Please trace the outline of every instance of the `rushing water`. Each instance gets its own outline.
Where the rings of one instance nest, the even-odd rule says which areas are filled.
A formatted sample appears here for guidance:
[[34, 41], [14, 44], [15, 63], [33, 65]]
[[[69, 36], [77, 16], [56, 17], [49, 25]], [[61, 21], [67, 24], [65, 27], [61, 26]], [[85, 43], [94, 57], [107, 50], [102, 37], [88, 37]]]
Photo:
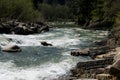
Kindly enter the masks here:
[[[93, 41], [101, 39], [107, 35], [107, 32], [103, 31], [95, 31], [85, 30], [78, 28], [68, 28], [70, 29], [64, 28], [57, 28], [50, 30], [50, 32], [38, 34], [30, 35], [25, 35], [27, 36], [21, 35], [15, 35], [1, 34], [0, 37], [0, 45], [2, 46], [8, 44], [13, 45], [11, 44], [15, 44], [21, 47], [22, 48], [22, 52], [14, 53], [9, 53], [1, 52], [0, 55], [0, 80], [52, 80], [62, 75], [68, 74], [70, 69], [74, 66], [75, 66], [78, 61], [81, 61], [91, 59], [88, 57], [75, 57], [70, 55], [70, 51], [75, 50], [73, 49], [85, 48], [94, 45], [91, 45]], [[51, 47], [46, 47], [42, 46], [40, 42], [43, 42], [41, 41], [45, 41], [54, 45]], [[6, 38], [11, 38], [14, 40], [11, 42], [7, 41]]]

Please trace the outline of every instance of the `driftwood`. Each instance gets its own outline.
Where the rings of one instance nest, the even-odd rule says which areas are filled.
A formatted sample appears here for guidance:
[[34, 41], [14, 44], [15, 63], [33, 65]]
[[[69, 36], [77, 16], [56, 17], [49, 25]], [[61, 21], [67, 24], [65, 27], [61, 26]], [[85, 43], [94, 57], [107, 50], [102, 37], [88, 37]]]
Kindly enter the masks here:
[[108, 59], [98, 60], [92, 60], [84, 62], [79, 62], [76, 67], [79, 68], [89, 70], [89, 69], [102, 68], [107, 66], [113, 63], [113, 58], [106, 58]]

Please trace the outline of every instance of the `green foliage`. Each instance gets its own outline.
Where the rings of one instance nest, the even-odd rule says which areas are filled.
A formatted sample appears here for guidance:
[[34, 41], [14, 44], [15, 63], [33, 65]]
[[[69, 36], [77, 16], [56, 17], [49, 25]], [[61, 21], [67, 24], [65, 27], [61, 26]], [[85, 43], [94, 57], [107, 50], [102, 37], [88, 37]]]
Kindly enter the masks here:
[[43, 2], [45, 3], [42, 3], [38, 5], [38, 9], [42, 14], [46, 20], [51, 21], [52, 19], [52, 21], [56, 20], [69, 19], [70, 17], [70, 15], [68, 7], [65, 5], [64, 6], [59, 4], [50, 5], [50, 4]]
[[[92, 23], [100, 21], [104, 21], [113, 23], [115, 20], [120, 10], [119, 4], [120, 6], [120, 0], [4, 0], [0, 0], [0, 18], [12, 19], [16, 19], [24, 21], [39, 21], [44, 18], [45, 20], [50, 21], [61, 21], [72, 20], [76, 21], [77, 20], [79, 24], [83, 24], [81, 25], [87, 24], [87, 25], [92, 22]], [[36, 5], [37, 7], [34, 6]], [[36, 2], [38, 1], [38, 3]]]
[[0, 0], [0, 18], [12, 19], [16, 19], [24, 21], [34, 21], [38, 20], [38, 17], [40, 20], [41, 15], [38, 11], [34, 9], [33, 5], [32, 0]]
[[76, 0], [72, 1], [74, 0], [69, 0], [68, 3], [69, 8], [70, 6], [70, 11], [72, 12], [75, 17], [76, 18], [78, 19], [78, 23], [81, 25], [90, 25], [88, 24], [93, 23], [103, 21], [109, 25], [109, 23], [112, 24], [115, 22], [116, 15], [119, 10], [120, 12], [119, 4], [120, 6], [120, 0]]

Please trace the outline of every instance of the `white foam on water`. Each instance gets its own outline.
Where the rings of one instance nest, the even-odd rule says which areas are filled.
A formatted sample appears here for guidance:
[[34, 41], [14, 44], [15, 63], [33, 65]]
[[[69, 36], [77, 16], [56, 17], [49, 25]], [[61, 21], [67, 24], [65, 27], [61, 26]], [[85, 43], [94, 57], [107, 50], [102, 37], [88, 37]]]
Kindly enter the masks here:
[[[0, 41], [1, 44], [15, 44], [19, 46], [42, 46], [41, 43], [43, 41], [45, 41], [49, 43], [53, 44], [53, 46], [58, 47], [65, 47], [66, 46], [67, 47], [72, 44], [73, 45], [75, 45], [81, 42], [80, 41], [77, 37], [75, 39], [75, 35], [72, 36], [71, 34], [74, 34], [74, 32], [72, 29], [66, 29], [64, 30], [63, 28], [63, 32], [49, 33], [49, 32], [44, 34], [40, 34], [30, 35], [18, 35], [12, 34], [14, 35], [8, 34], [3, 34], [3, 37], [1, 34], [0, 38], [1, 37], [5, 40], [2, 41]], [[10, 42], [6, 40], [5, 39], [6, 38], [10, 38], [14, 40]], [[55, 29], [58, 30], [59, 32], [59, 29]], [[59, 33], [60, 35], [61, 36], [58, 35]], [[59, 36], [56, 36], [57, 35]]]
[[0, 62], [0, 65], [3, 65], [1, 66], [0, 67], [0, 80], [51, 80], [57, 78], [62, 75], [66, 74], [66, 72], [70, 70], [73, 65], [75, 65], [74, 60], [70, 58], [66, 58], [68, 59], [63, 60], [59, 63], [51, 63], [53, 62], [46, 63], [42, 65], [34, 67], [26, 68], [22, 68], [16, 67], [14, 63], [13, 62], [13, 61], [4, 62]]

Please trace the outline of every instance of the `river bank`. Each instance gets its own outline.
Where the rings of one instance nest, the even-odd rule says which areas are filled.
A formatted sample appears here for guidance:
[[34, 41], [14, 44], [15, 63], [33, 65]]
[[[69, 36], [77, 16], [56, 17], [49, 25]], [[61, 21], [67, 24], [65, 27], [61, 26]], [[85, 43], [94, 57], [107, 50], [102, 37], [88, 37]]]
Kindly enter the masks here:
[[101, 80], [119, 80], [119, 75], [115, 75], [120, 73], [119, 67], [120, 65], [119, 66], [120, 62], [119, 59], [120, 55], [119, 57], [120, 51], [120, 36], [119, 32], [120, 33], [119, 27], [118, 25], [117, 29], [112, 29], [109, 33], [108, 37], [107, 38], [102, 40], [103, 41], [96, 41], [95, 43], [100, 46], [98, 46], [98, 47], [90, 49], [76, 50], [70, 53], [74, 56], [87, 56], [85, 55], [92, 57], [93, 59], [93, 60], [82, 62], [81, 61], [78, 63], [77, 64], [71, 71], [73, 73], [72, 77], [77, 78], [75, 79], [88, 78], [88, 79], [91, 78]]
[[45, 32], [49, 31], [49, 27], [50, 28], [52, 27], [50, 26], [49, 25], [42, 22], [33, 22], [35, 23], [30, 22], [32, 23], [28, 22], [30, 23], [21, 22], [13, 20], [9, 21], [3, 22], [0, 22], [0, 33], [3, 34], [1, 33], [10, 34], [15, 34], [26, 35], [38, 33]]

